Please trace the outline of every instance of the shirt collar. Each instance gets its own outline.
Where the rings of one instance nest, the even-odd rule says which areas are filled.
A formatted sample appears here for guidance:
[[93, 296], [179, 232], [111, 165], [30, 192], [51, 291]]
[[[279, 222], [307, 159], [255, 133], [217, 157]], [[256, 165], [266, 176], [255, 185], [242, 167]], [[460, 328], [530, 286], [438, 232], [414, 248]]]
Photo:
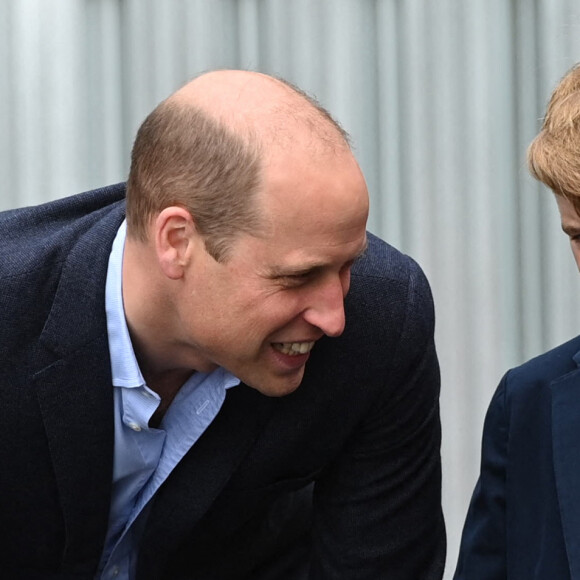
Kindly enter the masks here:
[[106, 314], [113, 385], [123, 387], [142, 387], [145, 382], [136, 359], [125, 318], [122, 293], [122, 275], [123, 253], [126, 236], [126, 221], [123, 221], [113, 242], [112, 248], [109, 259], [106, 282], [105, 295]]

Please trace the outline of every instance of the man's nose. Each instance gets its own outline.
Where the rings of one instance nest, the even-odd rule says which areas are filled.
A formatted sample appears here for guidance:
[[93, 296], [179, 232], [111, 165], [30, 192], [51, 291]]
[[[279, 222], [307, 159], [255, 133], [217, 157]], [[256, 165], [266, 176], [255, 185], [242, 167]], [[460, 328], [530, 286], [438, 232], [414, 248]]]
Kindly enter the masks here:
[[341, 335], [345, 327], [344, 299], [349, 289], [350, 275], [341, 275], [325, 282], [313, 290], [310, 304], [303, 313], [303, 317], [309, 324], [318, 328], [324, 332], [327, 336], [334, 337]]

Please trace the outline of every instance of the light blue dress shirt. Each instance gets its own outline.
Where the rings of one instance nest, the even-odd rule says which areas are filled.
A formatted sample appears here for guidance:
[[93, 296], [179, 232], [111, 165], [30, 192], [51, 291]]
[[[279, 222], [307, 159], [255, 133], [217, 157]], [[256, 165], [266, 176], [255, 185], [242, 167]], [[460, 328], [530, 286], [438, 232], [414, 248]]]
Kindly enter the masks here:
[[108, 266], [106, 286], [106, 315], [114, 394], [114, 413], [115, 433], [112, 496], [108, 532], [97, 578], [105, 579], [132, 580], [135, 576], [136, 556], [140, 530], [147, 516], [147, 507], [149, 501], [177, 464], [198, 439], [216, 416], [224, 402], [227, 389], [238, 384], [239, 380], [221, 367], [209, 374], [195, 372], [182, 386], [164, 416], [159, 428], [150, 428], [147, 424], [160, 403], [160, 397], [146, 385], [135, 356], [125, 318], [122, 295], [122, 270], [123, 252], [126, 234], [126, 222], [122, 223], [113, 244]]

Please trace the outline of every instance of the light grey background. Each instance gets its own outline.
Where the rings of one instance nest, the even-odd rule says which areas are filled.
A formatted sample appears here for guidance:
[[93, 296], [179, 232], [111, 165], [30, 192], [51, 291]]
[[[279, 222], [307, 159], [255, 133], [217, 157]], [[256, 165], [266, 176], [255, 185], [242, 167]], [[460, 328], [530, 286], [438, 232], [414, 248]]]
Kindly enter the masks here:
[[580, 55], [580, 4], [575, 0], [7, 0], [0, 2], [0, 209], [42, 202], [125, 179], [132, 140], [139, 124], [157, 103], [195, 74], [210, 68], [244, 68], [282, 75], [318, 97], [350, 132], [373, 199], [369, 228], [420, 261], [432, 284], [438, 317], [437, 339], [442, 371], [444, 499], [449, 541], [447, 578], [454, 568], [463, 519], [477, 474], [483, 417], [492, 392], [504, 371], [578, 333], [580, 288], [572, 259], [550, 195], [526, 174], [525, 149], [537, 131], [551, 89]]

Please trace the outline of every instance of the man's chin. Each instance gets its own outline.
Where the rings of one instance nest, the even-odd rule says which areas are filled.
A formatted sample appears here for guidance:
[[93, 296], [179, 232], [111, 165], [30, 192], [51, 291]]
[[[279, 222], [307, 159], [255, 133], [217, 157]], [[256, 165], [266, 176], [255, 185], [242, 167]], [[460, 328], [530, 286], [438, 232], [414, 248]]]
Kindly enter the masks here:
[[299, 388], [304, 374], [304, 369], [301, 369], [301, 371], [291, 376], [287, 376], [283, 377], [277, 376], [269, 380], [266, 378], [251, 382], [244, 381], [244, 383], [258, 391], [262, 394], [269, 397], [282, 397], [291, 394]]

